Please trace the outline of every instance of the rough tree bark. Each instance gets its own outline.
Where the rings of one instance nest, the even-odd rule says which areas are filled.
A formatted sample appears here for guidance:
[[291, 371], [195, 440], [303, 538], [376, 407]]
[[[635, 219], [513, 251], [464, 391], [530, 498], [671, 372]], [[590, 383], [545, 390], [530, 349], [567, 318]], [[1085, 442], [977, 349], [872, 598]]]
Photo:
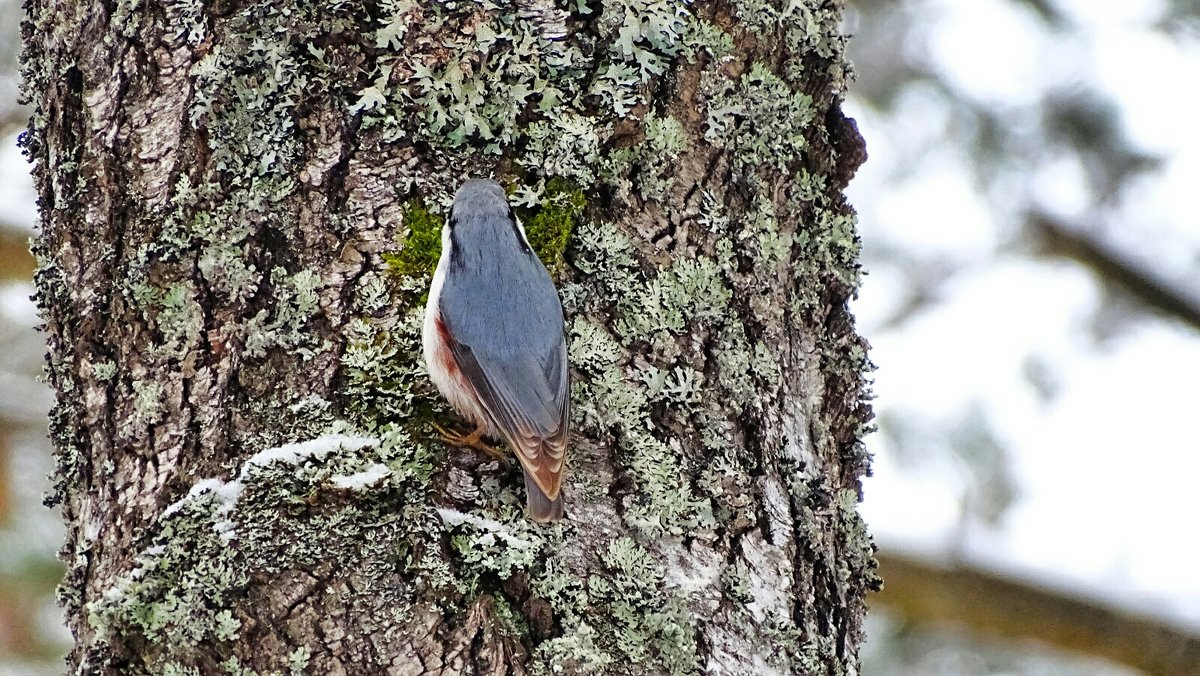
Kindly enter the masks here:
[[[75, 674], [856, 673], [866, 592], [876, 585], [872, 543], [855, 510], [866, 456], [865, 349], [845, 305], [859, 282], [854, 216], [841, 191], [864, 157], [862, 140], [838, 107], [848, 75], [837, 0], [709, 2], [674, 0], [297, 2], [109, 0], [97, 3], [27, 0], [23, 70], [33, 115], [25, 140], [40, 197], [37, 286], [49, 347], [47, 375], [59, 395], [50, 423], [58, 461], [54, 494], [69, 527], [60, 595], [77, 642], [67, 661]], [[575, 419], [565, 523], [541, 528], [523, 519], [520, 471], [435, 442], [428, 421], [446, 418], [420, 367], [418, 337], [423, 292], [440, 216], [459, 181], [492, 174], [511, 186], [541, 253], [555, 267], [568, 319]]]

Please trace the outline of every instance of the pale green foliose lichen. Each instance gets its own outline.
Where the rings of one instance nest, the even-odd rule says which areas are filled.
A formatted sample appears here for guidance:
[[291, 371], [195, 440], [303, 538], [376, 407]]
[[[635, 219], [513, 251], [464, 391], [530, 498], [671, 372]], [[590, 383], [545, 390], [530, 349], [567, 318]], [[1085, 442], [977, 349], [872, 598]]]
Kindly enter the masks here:
[[164, 409], [162, 399], [162, 388], [160, 384], [154, 381], [136, 380], [132, 386], [134, 397], [134, 413], [129, 424], [136, 428], [143, 428], [160, 420]]
[[94, 363], [92, 369], [92, 374], [98, 381], [109, 381], [115, 376], [117, 369], [116, 363], [110, 360]]
[[[347, 565], [364, 567], [360, 592], [395, 598], [399, 603], [414, 593], [417, 587], [396, 588], [392, 582], [372, 589], [370, 580], [384, 580], [392, 565], [395, 543], [402, 541], [429, 508], [424, 498], [427, 483], [434, 470], [428, 450], [397, 427], [384, 427], [375, 440], [340, 437], [319, 438], [307, 445], [264, 451], [248, 461], [234, 479], [200, 481], [187, 496], [166, 510], [152, 529], [148, 547], [135, 558], [135, 567], [87, 608], [90, 623], [101, 641], [113, 639], [111, 632], [136, 628], [152, 645], [145, 656], [150, 667], [190, 663], [199, 656], [198, 643], [234, 641], [244, 627], [233, 611], [251, 575], [270, 574], [313, 565], [333, 555]], [[361, 489], [361, 499], [353, 502], [338, 499], [335, 477], [353, 475], [375, 465], [388, 468], [385, 476]], [[310, 657], [295, 652], [288, 658], [293, 673]], [[429, 582], [414, 574], [413, 586]], [[419, 559], [405, 564], [420, 568]]]
[[695, 674], [699, 668], [693, 619], [680, 592], [664, 586], [665, 571], [652, 554], [629, 538], [616, 538], [601, 552], [600, 563], [611, 573], [607, 578], [593, 577], [586, 581], [566, 579], [549, 570], [533, 580], [534, 589], [559, 610], [563, 630], [561, 636], [544, 642], [537, 647], [533, 669], [534, 674], [574, 673], [601, 674], [615, 664], [636, 664], [648, 673]]
[[602, 164], [605, 181], [624, 190], [632, 190], [628, 177], [631, 167], [635, 168], [638, 176], [638, 193], [647, 199], [658, 201], [665, 199], [674, 184], [677, 171], [676, 159], [688, 149], [688, 141], [682, 126], [678, 120], [669, 116], [661, 116], [649, 111], [643, 120], [644, 138], [640, 143], [609, 153]]
[[809, 95], [795, 90], [762, 63], [754, 63], [748, 72], [735, 81], [716, 75], [708, 75], [701, 86], [710, 100], [704, 138], [715, 145], [730, 149], [735, 166], [741, 172], [748, 173], [770, 167], [782, 170], [799, 159], [808, 144], [806, 137], [815, 112]]

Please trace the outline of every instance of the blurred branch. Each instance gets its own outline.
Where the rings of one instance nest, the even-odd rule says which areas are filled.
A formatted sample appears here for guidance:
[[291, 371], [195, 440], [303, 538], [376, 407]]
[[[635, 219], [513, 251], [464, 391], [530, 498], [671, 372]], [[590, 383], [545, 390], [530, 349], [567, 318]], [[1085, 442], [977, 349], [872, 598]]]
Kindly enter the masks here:
[[948, 568], [912, 558], [882, 553], [877, 555], [886, 588], [874, 597], [877, 603], [891, 608], [909, 622], [920, 624], [950, 624], [1002, 639], [1033, 639], [1060, 648], [1110, 660], [1154, 674], [1200, 674], [1200, 638], [1159, 621], [1101, 605], [1102, 604], [974, 568]]
[[1040, 19], [1053, 28], [1062, 28], [1066, 23], [1066, 19], [1053, 2], [1046, 0], [1020, 0], [1020, 3], [1028, 7], [1037, 14]]
[[0, 138], [7, 138], [12, 135], [25, 130], [28, 123], [28, 115], [23, 108], [17, 108], [0, 115]]
[[14, 432], [13, 426], [0, 418], [0, 528], [7, 528], [12, 513], [11, 480], [9, 471], [12, 446], [11, 439]]
[[1176, 286], [1153, 270], [1109, 246], [1044, 214], [1032, 213], [1027, 220], [1039, 236], [1044, 253], [1071, 259], [1091, 269], [1104, 281], [1114, 284], [1135, 296], [1150, 307], [1183, 320], [1196, 329], [1200, 329], [1200, 297]]
[[[23, 97], [15, 90], [19, 85], [20, 81], [15, 62], [10, 64], [4, 63], [5, 59], [0, 59], [0, 86], [0, 92], [6, 95], [4, 100], [0, 98], [0, 138], [7, 138], [11, 135], [26, 130], [32, 110], [19, 100]], [[0, 8], [0, 23], [9, 18]], [[20, 17], [19, 7], [11, 18], [19, 21]], [[12, 36], [19, 41], [19, 35]]]
[[28, 245], [28, 234], [0, 225], [0, 282], [7, 281], [27, 281], [32, 280], [35, 262]]

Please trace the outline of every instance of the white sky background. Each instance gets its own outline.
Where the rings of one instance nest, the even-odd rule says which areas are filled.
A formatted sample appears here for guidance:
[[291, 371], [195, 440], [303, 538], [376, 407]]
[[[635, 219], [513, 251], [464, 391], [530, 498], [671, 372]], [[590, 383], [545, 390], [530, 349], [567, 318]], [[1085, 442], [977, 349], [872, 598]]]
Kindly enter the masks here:
[[[1103, 343], [1090, 336], [1086, 327], [1103, 294], [1090, 274], [1072, 264], [992, 254], [1011, 225], [981, 197], [959, 149], [946, 140], [933, 93], [905, 95], [899, 114], [884, 118], [851, 97], [845, 112], [857, 118], [871, 157], [848, 189], [867, 248], [937, 252], [963, 266], [943, 297], [896, 330], [881, 326], [903, 300], [897, 290], [903, 271], [884, 265], [870, 270], [855, 308], [861, 329], [874, 346], [876, 409], [898, 411], [945, 430], [975, 402], [1012, 456], [1019, 496], [998, 527], [961, 523], [963, 481], [951, 463], [903, 463], [880, 434], [868, 441], [875, 454], [875, 476], [865, 482], [864, 514], [883, 548], [971, 561], [1200, 627], [1200, 442], [1197, 385], [1200, 381], [1200, 334], [1183, 325], [1147, 316]], [[1097, 84], [1119, 104], [1128, 135], [1142, 150], [1165, 156], [1164, 170], [1141, 183], [1107, 219], [1107, 235], [1124, 250], [1155, 262], [1155, 269], [1194, 293], [1200, 292], [1200, 218], [1196, 207], [1200, 181], [1200, 43], [1175, 43], [1150, 27], [1164, 9], [1161, 1], [1057, 1], [1080, 26], [1083, 43], [1064, 44], [1013, 3], [999, 0], [929, 0], [922, 5], [937, 17], [929, 30], [925, 58], [937, 65], [950, 83], [975, 101], [1015, 109], [1033, 102], [1038, 91], [1082, 80]], [[1081, 169], [1064, 160], [1038, 172], [1033, 197], [1056, 215], [1085, 217]], [[1052, 365], [1058, 393], [1048, 402], [1039, 398], [1023, 373], [1030, 355]]]
[[4, 138], [0, 138], [0, 223], [5, 227], [17, 227], [32, 235], [36, 219], [36, 197], [29, 172], [29, 166], [17, 145], [17, 134]]

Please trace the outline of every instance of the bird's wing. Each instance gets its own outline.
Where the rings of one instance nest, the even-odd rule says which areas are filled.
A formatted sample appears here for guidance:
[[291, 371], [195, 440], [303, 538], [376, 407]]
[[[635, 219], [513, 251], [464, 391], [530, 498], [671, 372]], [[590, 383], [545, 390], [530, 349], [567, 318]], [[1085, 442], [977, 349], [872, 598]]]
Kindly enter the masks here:
[[451, 348], [459, 368], [467, 380], [475, 389], [498, 430], [517, 455], [522, 465], [549, 499], [556, 499], [561, 487], [568, 432], [569, 402], [569, 370], [567, 366], [565, 339], [547, 354], [539, 356], [530, 352], [519, 352], [515, 354], [493, 355], [452, 339]]

